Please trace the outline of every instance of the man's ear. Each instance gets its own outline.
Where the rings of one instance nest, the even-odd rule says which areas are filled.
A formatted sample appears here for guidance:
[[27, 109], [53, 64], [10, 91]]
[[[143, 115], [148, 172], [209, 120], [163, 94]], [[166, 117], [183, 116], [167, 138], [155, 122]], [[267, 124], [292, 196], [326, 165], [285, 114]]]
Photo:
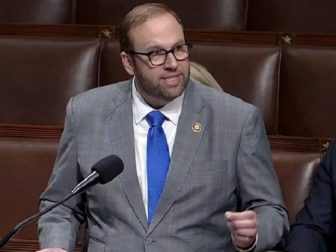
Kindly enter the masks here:
[[129, 74], [133, 76], [134, 74], [134, 66], [133, 61], [129, 54], [128, 54], [123, 51], [123, 52], [120, 53], [121, 58], [123, 66], [124, 66], [124, 68], [127, 72]]

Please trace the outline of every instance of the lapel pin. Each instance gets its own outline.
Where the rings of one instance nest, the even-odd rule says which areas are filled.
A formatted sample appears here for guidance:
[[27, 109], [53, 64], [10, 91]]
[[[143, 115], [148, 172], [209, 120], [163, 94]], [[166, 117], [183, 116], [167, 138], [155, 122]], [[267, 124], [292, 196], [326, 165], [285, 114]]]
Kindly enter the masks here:
[[200, 133], [202, 130], [202, 125], [199, 123], [194, 123], [192, 126], [192, 128], [193, 132], [198, 133]]

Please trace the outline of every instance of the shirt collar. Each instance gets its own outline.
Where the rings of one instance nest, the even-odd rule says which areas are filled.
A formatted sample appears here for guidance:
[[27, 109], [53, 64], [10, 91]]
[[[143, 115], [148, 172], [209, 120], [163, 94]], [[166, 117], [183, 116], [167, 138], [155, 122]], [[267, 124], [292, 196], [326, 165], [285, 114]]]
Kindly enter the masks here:
[[[138, 124], [143, 120], [145, 119], [146, 115], [154, 109], [146, 103], [140, 94], [136, 89], [135, 84], [135, 78], [133, 78], [132, 83], [132, 104], [134, 121], [137, 125]], [[170, 121], [176, 126], [178, 122], [178, 119], [181, 112], [183, 99], [184, 95], [184, 91], [181, 95], [170, 102], [163, 107], [158, 110], [163, 113], [168, 119]]]

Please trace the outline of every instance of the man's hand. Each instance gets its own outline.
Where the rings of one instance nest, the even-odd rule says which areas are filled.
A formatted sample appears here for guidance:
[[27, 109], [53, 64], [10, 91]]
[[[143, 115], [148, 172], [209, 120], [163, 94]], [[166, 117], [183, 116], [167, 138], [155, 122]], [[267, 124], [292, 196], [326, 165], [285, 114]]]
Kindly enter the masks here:
[[248, 211], [238, 212], [231, 212], [229, 211], [225, 213], [226, 221], [227, 219], [229, 229], [231, 233], [232, 240], [236, 247], [243, 248], [243, 249], [251, 247], [256, 240], [257, 235], [259, 226], [258, 218], [256, 212], [249, 210]]
[[35, 252], [68, 252], [64, 250], [59, 248], [47, 248], [45, 249], [43, 249]]

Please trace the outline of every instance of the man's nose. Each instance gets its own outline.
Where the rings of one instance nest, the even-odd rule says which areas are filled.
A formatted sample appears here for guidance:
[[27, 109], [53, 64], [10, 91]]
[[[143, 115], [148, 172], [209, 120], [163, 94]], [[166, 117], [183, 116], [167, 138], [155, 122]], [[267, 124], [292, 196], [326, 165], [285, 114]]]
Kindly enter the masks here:
[[173, 52], [169, 52], [167, 55], [167, 58], [164, 65], [165, 68], [176, 69], [178, 65], [178, 63], [174, 55], [173, 56]]

